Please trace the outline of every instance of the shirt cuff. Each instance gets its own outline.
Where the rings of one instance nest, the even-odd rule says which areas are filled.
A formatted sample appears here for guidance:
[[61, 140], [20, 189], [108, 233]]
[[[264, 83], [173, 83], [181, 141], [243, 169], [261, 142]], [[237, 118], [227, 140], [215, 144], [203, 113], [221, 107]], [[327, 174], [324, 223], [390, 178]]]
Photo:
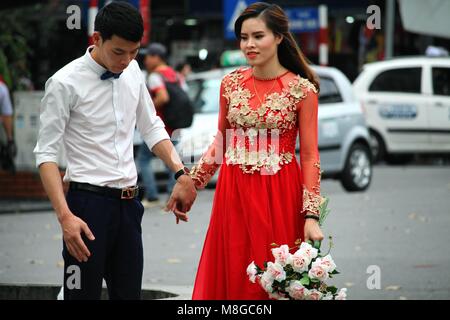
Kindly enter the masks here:
[[170, 140], [170, 137], [164, 127], [160, 127], [152, 130], [150, 132], [147, 136], [143, 137], [142, 137], [145, 142], [150, 150], [152, 150], [155, 145], [161, 141], [166, 140]]
[[39, 166], [43, 163], [48, 162], [52, 162], [58, 164], [58, 157], [52, 154], [36, 154], [36, 167], [39, 168]]

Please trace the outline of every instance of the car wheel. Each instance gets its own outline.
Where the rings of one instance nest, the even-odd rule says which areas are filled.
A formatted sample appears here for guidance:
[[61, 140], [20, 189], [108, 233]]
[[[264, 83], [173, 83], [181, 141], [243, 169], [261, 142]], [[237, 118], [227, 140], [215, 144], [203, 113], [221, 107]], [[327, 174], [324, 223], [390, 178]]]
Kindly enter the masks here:
[[382, 140], [381, 136], [373, 131], [370, 131], [370, 143], [372, 155], [373, 162], [376, 163], [384, 159], [386, 152], [384, 141]]
[[344, 169], [341, 175], [341, 182], [345, 190], [350, 191], [362, 191], [368, 188], [370, 184], [372, 176], [372, 167], [371, 156], [370, 151], [368, 147], [360, 143], [354, 143], [351, 147], [347, 157]]

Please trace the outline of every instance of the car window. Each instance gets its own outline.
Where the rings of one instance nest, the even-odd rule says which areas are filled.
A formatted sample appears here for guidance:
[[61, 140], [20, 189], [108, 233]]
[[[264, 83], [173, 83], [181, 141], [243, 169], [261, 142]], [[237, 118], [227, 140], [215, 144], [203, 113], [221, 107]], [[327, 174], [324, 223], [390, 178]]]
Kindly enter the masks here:
[[190, 82], [188, 84], [189, 88], [193, 87], [194, 91], [198, 85], [198, 92], [195, 94], [191, 94], [192, 101], [194, 102], [194, 107], [196, 112], [201, 113], [215, 113], [219, 112], [219, 100], [221, 79], [205, 79], [207, 80]]
[[450, 68], [440, 67], [438, 67], [432, 68], [433, 93], [437, 95], [439, 95], [450, 96]]
[[343, 100], [341, 95], [336, 84], [332, 78], [324, 77], [320, 77], [320, 87], [319, 100], [319, 104], [323, 104], [332, 103], [342, 102]]
[[415, 68], [400, 68], [388, 70], [381, 73], [374, 79], [369, 88], [369, 91], [393, 92], [412, 93], [421, 93], [421, 67]]

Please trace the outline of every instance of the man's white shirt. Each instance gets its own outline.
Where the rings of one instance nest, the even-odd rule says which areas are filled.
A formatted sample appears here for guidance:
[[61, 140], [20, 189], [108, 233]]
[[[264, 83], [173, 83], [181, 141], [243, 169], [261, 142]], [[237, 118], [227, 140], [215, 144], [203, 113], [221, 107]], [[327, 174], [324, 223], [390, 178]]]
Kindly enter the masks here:
[[112, 78], [103, 81], [99, 78], [106, 70], [93, 59], [90, 53], [92, 47], [87, 50], [85, 55], [73, 61], [54, 74], [45, 84], [45, 94], [41, 103], [39, 136], [34, 150], [37, 166], [45, 162], [57, 162], [59, 149], [63, 141], [66, 152], [67, 166], [64, 181], [72, 181], [89, 183], [95, 185], [119, 188], [136, 185], [137, 175], [133, 154], [133, 143], [134, 129], [136, 125], [143, 139], [151, 150], [159, 141], [170, 139], [161, 120], [157, 115], [142, 74], [137, 62], [133, 60], [118, 79]]

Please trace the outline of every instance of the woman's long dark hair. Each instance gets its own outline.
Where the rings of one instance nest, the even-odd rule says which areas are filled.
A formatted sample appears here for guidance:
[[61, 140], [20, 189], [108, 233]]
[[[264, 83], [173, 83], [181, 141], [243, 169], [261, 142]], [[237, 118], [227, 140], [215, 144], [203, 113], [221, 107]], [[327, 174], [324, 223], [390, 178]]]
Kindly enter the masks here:
[[265, 21], [267, 28], [271, 30], [274, 34], [282, 37], [282, 40], [278, 47], [278, 58], [281, 65], [292, 72], [299, 75], [304, 78], [308, 79], [319, 91], [319, 82], [317, 77], [309, 66], [309, 62], [303, 54], [291, 33], [289, 31], [288, 18], [282, 9], [278, 5], [265, 3], [266, 2], [256, 2], [247, 7], [237, 19], [234, 26], [235, 35], [239, 40], [241, 37], [241, 30], [243, 22], [248, 19], [257, 17]]

